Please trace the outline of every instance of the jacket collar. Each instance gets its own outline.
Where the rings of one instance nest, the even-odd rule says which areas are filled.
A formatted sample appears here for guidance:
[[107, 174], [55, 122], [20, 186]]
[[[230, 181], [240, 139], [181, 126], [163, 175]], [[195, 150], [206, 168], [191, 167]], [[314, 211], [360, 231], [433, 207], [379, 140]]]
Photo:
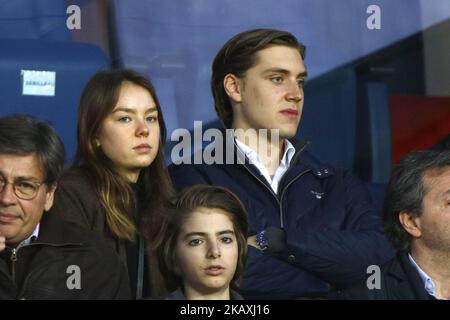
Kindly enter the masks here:
[[397, 279], [398, 286], [392, 287], [392, 292], [397, 298], [401, 299], [405, 299], [405, 293], [409, 293], [413, 295], [413, 299], [425, 300], [429, 300], [430, 298], [425, 289], [422, 280], [417, 272], [411, 264], [408, 258], [408, 252], [397, 252], [396, 263], [394, 263], [387, 273], [386, 275]]
[[299, 165], [305, 168], [310, 170], [318, 179], [322, 179], [330, 176], [335, 174], [335, 169], [331, 166], [323, 163], [313, 156], [308, 150], [312, 144], [310, 141], [302, 140], [298, 140], [294, 138], [288, 140], [293, 144], [296, 149], [296, 153], [294, 156], [292, 165]]
[[68, 222], [63, 221], [57, 214], [56, 212], [50, 212], [52, 213], [45, 212], [42, 217], [40, 223], [40, 229], [38, 238], [33, 242], [36, 244], [45, 244], [57, 246], [70, 245], [82, 245], [78, 240], [74, 242], [69, 239], [71, 231], [67, 230], [66, 225]]
[[[233, 171], [239, 171], [244, 167], [254, 175], [252, 176], [259, 177], [260, 173], [255, 166], [251, 164], [245, 155], [236, 145], [233, 133], [222, 128], [220, 130], [223, 138], [218, 141], [221, 145], [219, 146], [216, 141], [211, 143], [201, 150], [191, 156], [190, 163], [195, 164], [195, 159], [202, 159], [202, 165], [216, 165], [221, 166], [223, 170], [228, 171], [230, 175], [234, 176], [239, 173]], [[311, 143], [304, 140], [298, 140], [293, 138], [288, 140], [292, 143], [296, 150], [288, 169], [280, 182], [279, 189], [283, 188], [281, 182], [287, 183], [300, 174], [305, 172], [309, 172], [314, 175], [316, 179], [324, 179], [334, 174], [335, 170], [330, 166], [323, 164], [307, 151]], [[216, 154], [218, 152], [222, 153], [218, 158], [224, 162], [208, 163], [203, 160], [203, 154]], [[263, 178], [257, 178], [264, 184], [270, 187]]]
[[[314, 157], [308, 152], [311, 142], [304, 140], [299, 140], [292, 138], [288, 140], [294, 147], [296, 151], [291, 161], [290, 167], [300, 165], [305, 170], [310, 170], [318, 179], [325, 178], [334, 174], [334, 169], [330, 166], [322, 164], [319, 160]], [[221, 132], [225, 138], [222, 142], [224, 147], [224, 163], [228, 156], [232, 156], [235, 164], [245, 165], [248, 167], [255, 167], [250, 164], [248, 159], [245, 155], [237, 146], [234, 140], [234, 137], [230, 131], [226, 131], [222, 128]], [[226, 143], [227, 138], [234, 143]], [[207, 147], [213, 147], [213, 145], [208, 145]]]

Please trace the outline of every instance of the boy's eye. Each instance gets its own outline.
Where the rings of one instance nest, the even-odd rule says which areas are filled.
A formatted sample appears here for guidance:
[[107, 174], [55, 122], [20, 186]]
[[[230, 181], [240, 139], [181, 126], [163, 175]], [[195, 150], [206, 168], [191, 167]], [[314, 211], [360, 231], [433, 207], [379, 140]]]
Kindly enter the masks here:
[[225, 237], [221, 238], [221, 241], [224, 243], [228, 244], [233, 242], [233, 239], [230, 237]]
[[203, 241], [199, 239], [192, 239], [194, 240], [190, 240], [188, 243], [189, 246], [196, 246], [200, 245]]
[[297, 83], [299, 88], [303, 88], [305, 83], [305, 79], [299, 79], [298, 81], [297, 79]]
[[146, 118], [147, 121], [151, 123], [155, 122], [157, 121], [157, 117], [153, 116], [150, 116]]
[[274, 76], [270, 78], [271, 81], [276, 84], [281, 84], [283, 82], [283, 78], [280, 76]]

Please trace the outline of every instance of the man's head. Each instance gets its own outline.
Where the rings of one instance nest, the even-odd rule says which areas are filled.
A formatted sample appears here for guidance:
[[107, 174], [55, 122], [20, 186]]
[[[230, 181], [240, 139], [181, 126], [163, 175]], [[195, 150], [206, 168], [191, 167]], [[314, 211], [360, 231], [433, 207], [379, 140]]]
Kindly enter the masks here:
[[5, 236], [7, 245], [15, 246], [29, 237], [41, 219], [43, 213], [51, 208], [57, 182], [62, 173], [65, 159], [65, 153], [63, 143], [53, 128], [46, 123], [29, 116], [10, 116], [0, 118], [0, 235]]
[[305, 47], [289, 32], [270, 29], [255, 29], [238, 34], [228, 41], [217, 54], [212, 65], [212, 74], [211, 87], [215, 102], [215, 108], [224, 125], [228, 128], [280, 129], [280, 136], [283, 137], [283, 129], [287, 135], [294, 135], [301, 115], [303, 104], [303, 84], [307, 74], [303, 61], [305, 57]]
[[418, 250], [429, 250], [450, 253], [450, 151], [419, 151], [408, 154], [397, 166], [393, 171], [387, 192], [387, 196], [385, 204], [384, 227], [386, 234], [396, 249], [405, 251]]

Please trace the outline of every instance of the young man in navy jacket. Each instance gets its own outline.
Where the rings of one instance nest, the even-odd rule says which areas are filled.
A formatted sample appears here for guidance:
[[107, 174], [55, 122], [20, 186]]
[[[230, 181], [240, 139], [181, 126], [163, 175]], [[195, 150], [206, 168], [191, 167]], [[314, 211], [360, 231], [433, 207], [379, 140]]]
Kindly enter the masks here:
[[[218, 53], [213, 63], [211, 85], [217, 113], [227, 129], [223, 131], [225, 139], [217, 139], [205, 149], [199, 157], [194, 155], [194, 163], [174, 164], [169, 168], [177, 190], [198, 183], [203, 183], [227, 187], [241, 198], [249, 213], [250, 233], [248, 238], [249, 254], [241, 291], [246, 298], [265, 299], [318, 298], [326, 296], [335, 289], [345, 287], [366, 276], [368, 266], [385, 262], [391, 255], [390, 248], [381, 231], [380, 220], [373, 207], [368, 193], [359, 181], [347, 172], [323, 164], [307, 152], [308, 145], [294, 140], [303, 109], [304, 97], [303, 87], [307, 74], [304, 62], [305, 48], [291, 33], [270, 29], [257, 29], [241, 33], [230, 39]], [[219, 160], [212, 163], [208, 156]]]

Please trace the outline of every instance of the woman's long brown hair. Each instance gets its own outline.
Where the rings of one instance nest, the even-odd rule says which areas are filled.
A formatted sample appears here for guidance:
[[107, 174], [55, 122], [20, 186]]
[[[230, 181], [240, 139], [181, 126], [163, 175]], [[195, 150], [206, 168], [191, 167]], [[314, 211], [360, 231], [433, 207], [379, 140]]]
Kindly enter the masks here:
[[[87, 84], [81, 97], [78, 113], [77, 140], [78, 144], [73, 167], [84, 168], [90, 182], [93, 186], [105, 211], [107, 224], [111, 234], [119, 239], [134, 240], [138, 225], [143, 218], [147, 227], [152, 225], [157, 231], [156, 221], [152, 221], [153, 208], [157, 208], [159, 203], [173, 195], [173, 189], [168, 172], [164, 163], [164, 148], [166, 136], [166, 128], [159, 101], [152, 83], [145, 77], [134, 71], [125, 69], [102, 71], [94, 75]], [[155, 160], [147, 167], [142, 169], [137, 182], [140, 198], [139, 216], [135, 216], [137, 209], [137, 203], [134, 191], [127, 180], [118, 174], [112, 162], [94, 142], [102, 122], [112, 111], [118, 101], [121, 87], [124, 81], [130, 82], [147, 90], [154, 100], [158, 111], [158, 121], [160, 128], [160, 139], [158, 151]]]

